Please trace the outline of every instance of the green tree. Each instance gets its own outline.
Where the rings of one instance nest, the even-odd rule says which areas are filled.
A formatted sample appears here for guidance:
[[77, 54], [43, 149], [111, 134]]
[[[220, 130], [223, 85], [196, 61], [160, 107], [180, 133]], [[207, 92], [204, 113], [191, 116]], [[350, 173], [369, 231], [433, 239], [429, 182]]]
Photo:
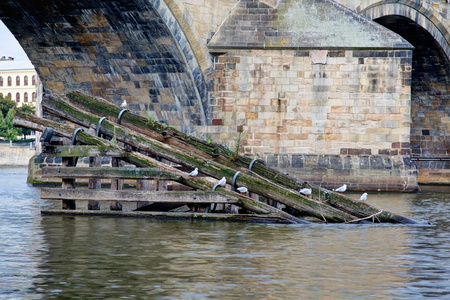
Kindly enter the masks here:
[[[17, 112], [18, 111], [29, 114], [33, 114], [35, 113], [35, 109], [33, 106], [26, 104], [25, 104], [20, 107], [17, 108]], [[31, 129], [23, 128], [18, 128], [21, 132], [22, 136], [23, 134], [24, 139], [26, 139], [26, 136], [31, 134], [32, 132], [32, 130]]]
[[13, 126], [13, 120], [15, 113], [15, 109], [10, 109], [7, 114], [5, 118], [1, 113], [0, 120], [0, 136], [5, 138], [8, 140], [12, 141], [16, 141], [17, 140], [17, 136], [22, 134], [21, 130], [20, 129]]
[[1, 94], [0, 96], [0, 108], [3, 117], [6, 117], [10, 109], [15, 109], [17, 106], [16, 102], [12, 100], [9, 98], [4, 98]]
[[0, 108], [1, 112], [0, 117], [0, 136], [13, 141], [17, 140], [17, 136], [23, 135], [26, 140], [26, 136], [31, 134], [31, 130], [24, 128], [19, 128], [14, 126], [12, 121], [16, 111], [19, 111], [30, 114], [34, 114], [35, 110], [33, 106], [25, 104], [21, 107], [17, 107], [17, 103], [9, 98], [6, 98], [0, 95]]

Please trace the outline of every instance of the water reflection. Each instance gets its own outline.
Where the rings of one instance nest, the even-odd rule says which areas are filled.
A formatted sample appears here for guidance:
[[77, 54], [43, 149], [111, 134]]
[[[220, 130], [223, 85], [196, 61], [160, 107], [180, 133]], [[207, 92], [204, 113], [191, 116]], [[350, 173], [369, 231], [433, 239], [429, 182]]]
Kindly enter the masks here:
[[[0, 225], [18, 233], [10, 238], [0, 233], [2, 246], [7, 245], [9, 255], [2, 255], [2, 260], [9, 259], [0, 268], [11, 275], [0, 278], [3, 295], [29, 299], [37, 297], [45, 299], [77, 298], [84, 299], [106, 298], [195, 299], [215, 298], [278, 299], [338, 299], [345, 298], [368, 299], [409, 299], [450, 295], [450, 249], [448, 195], [436, 188], [419, 194], [372, 194], [367, 201], [372, 205], [420, 220], [429, 220], [433, 226], [353, 225], [292, 225], [161, 220], [126, 218], [92, 217], [39, 216], [36, 204], [43, 205], [35, 195], [29, 195], [33, 200], [28, 202], [29, 212], [23, 215], [23, 199], [13, 200], [22, 202], [19, 206], [8, 205], [10, 222], [3, 221], [3, 205], [1, 213]], [[19, 237], [28, 236], [24, 245]]]
[[30, 299], [33, 297], [25, 291], [32, 286], [33, 277], [37, 275], [38, 271], [38, 267], [41, 263], [40, 253], [45, 250], [45, 245], [42, 240], [42, 232], [40, 226], [40, 220], [36, 217], [40, 211], [39, 203], [32, 201], [39, 197], [39, 191], [32, 187], [26, 185], [26, 173], [23, 168], [10, 168], [0, 167], [0, 189], [1, 193], [0, 198], [0, 298], [12, 297], [16, 299]]

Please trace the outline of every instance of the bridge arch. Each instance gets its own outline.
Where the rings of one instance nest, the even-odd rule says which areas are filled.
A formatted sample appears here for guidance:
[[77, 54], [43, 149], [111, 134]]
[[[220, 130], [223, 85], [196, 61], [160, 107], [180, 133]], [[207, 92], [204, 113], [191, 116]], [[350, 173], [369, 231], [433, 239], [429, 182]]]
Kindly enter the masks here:
[[80, 90], [96, 96], [100, 96], [119, 103], [126, 98], [132, 111], [145, 115], [151, 110], [157, 119], [177, 126], [184, 131], [191, 131], [197, 125], [207, 125], [208, 92], [204, 74], [210, 67], [202, 52], [189, 14], [183, 10], [182, 3], [176, 0], [145, 0], [85, 1], [74, 0], [49, 2], [41, 0], [31, 2], [23, 0], [7, 0], [0, 8], [0, 18], [18, 40], [34, 65], [44, 84], [45, 94], [62, 95], [72, 90]]
[[450, 143], [447, 137], [450, 130], [449, 118], [450, 114], [450, 108], [448, 101], [450, 94], [450, 36], [448, 22], [442, 21], [431, 11], [425, 7], [419, 6], [412, 1], [398, 1], [394, 2], [386, 0], [377, 2], [366, 6], [360, 5], [356, 10], [361, 14], [397, 33], [410, 42], [416, 48], [413, 52], [411, 79], [411, 131], [410, 136], [411, 154], [422, 158], [427, 157], [433, 157], [437, 158], [450, 156]]
[[402, 16], [411, 20], [422, 27], [432, 35], [442, 48], [446, 54], [448, 59], [450, 59], [450, 29], [447, 23], [449, 21], [440, 20], [432, 11], [425, 7], [417, 4], [413, 1], [401, 0], [398, 1], [386, 0], [374, 2], [362, 1], [360, 5], [354, 10], [358, 13], [374, 20], [387, 16]]

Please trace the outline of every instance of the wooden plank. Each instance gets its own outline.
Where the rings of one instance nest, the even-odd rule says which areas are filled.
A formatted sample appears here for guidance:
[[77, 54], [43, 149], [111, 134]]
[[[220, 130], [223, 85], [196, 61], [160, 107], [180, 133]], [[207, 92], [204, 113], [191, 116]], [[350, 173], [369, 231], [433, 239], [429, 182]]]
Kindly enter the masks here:
[[[139, 191], [149, 191], [150, 189], [150, 183], [149, 179], [140, 179], [136, 180], [136, 189]], [[148, 205], [152, 203], [150, 202], [138, 202], [137, 204], [136, 202], [137, 209]]]
[[142, 168], [124, 167], [120, 168], [104, 167], [65, 167], [67, 168], [59, 167], [42, 167], [42, 177], [47, 178], [61, 178], [65, 177], [84, 178], [97, 178], [110, 179], [114, 178], [135, 179], [144, 179], [148, 180], [155, 179], [164, 179], [168, 180], [173, 179], [177, 176], [169, 176], [165, 173], [162, 173], [160, 168]]
[[[120, 178], [114, 178], [112, 179], [111, 180], [111, 191], [119, 191], [123, 190], [124, 179]], [[113, 157], [112, 159], [111, 157], [111, 166], [112, 168], [116, 168], [123, 167], [123, 161], [117, 158]], [[117, 201], [110, 202], [110, 206], [111, 210], [122, 210], [123, 208], [121, 202]]]
[[[65, 190], [71, 190], [75, 189], [75, 178], [63, 178], [62, 181], [62, 189]], [[65, 167], [75, 167], [78, 159], [78, 157], [63, 157], [62, 162], [62, 166]], [[65, 209], [76, 209], [76, 202], [73, 200], [68, 199], [70, 200], [63, 200], [62, 203], [62, 208]]]
[[157, 202], [182, 203], [215, 203], [236, 204], [241, 202], [237, 198], [233, 198], [216, 191], [168, 191], [164, 192], [127, 190], [103, 190], [77, 189], [43, 188], [41, 190], [41, 199], [62, 200], [81, 200], [104, 201], [138, 202], [144, 201]]
[[162, 212], [134, 211], [130, 212], [112, 211], [104, 211], [92, 210], [88, 211], [68, 210], [43, 210], [40, 214], [47, 215], [66, 215], [89, 216], [111, 216], [148, 218], [165, 219], [187, 220], [230, 221], [254, 222], [269, 223], [290, 223], [289, 221], [278, 216], [270, 214], [266, 215], [250, 214], [234, 214], [212, 213], [184, 212]]
[[120, 151], [103, 148], [103, 147], [87, 145], [72, 145], [74, 146], [66, 145], [56, 146], [52, 148], [52, 152], [42, 152], [42, 155], [48, 157], [97, 157], [101, 156], [116, 157], [124, 157], [126, 153], [125, 151]]
[[[101, 188], [101, 178], [95, 177], [91, 178], [89, 178], [89, 182], [88, 187], [90, 189], [96, 190], [100, 190]], [[94, 168], [92, 167], [97, 167], [97, 168], [101, 167], [101, 157], [97, 156], [98, 157], [89, 157], [89, 167]], [[93, 201], [91, 199], [88, 203], [88, 209], [100, 210], [100, 202], [98, 201]]]

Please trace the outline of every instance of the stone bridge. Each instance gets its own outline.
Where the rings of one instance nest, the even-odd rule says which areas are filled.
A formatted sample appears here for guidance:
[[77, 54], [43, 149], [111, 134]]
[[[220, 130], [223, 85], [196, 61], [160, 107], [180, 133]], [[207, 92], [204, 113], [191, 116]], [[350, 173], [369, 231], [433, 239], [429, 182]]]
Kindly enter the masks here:
[[418, 181], [449, 184], [450, 86], [450, 6], [447, 1], [366, 0], [239, 0], [34, 0], [4, 0], [0, 7], [0, 18], [16, 37], [30, 58], [43, 82], [45, 95], [63, 95], [72, 90], [78, 90], [119, 103], [126, 99], [132, 112], [178, 127], [182, 130], [234, 146], [242, 131], [241, 152], [253, 157], [263, 157], [273, 166], [306, 179], [332, 187], [346, 181], [352, 189], [383, 190], [416, 190]]

